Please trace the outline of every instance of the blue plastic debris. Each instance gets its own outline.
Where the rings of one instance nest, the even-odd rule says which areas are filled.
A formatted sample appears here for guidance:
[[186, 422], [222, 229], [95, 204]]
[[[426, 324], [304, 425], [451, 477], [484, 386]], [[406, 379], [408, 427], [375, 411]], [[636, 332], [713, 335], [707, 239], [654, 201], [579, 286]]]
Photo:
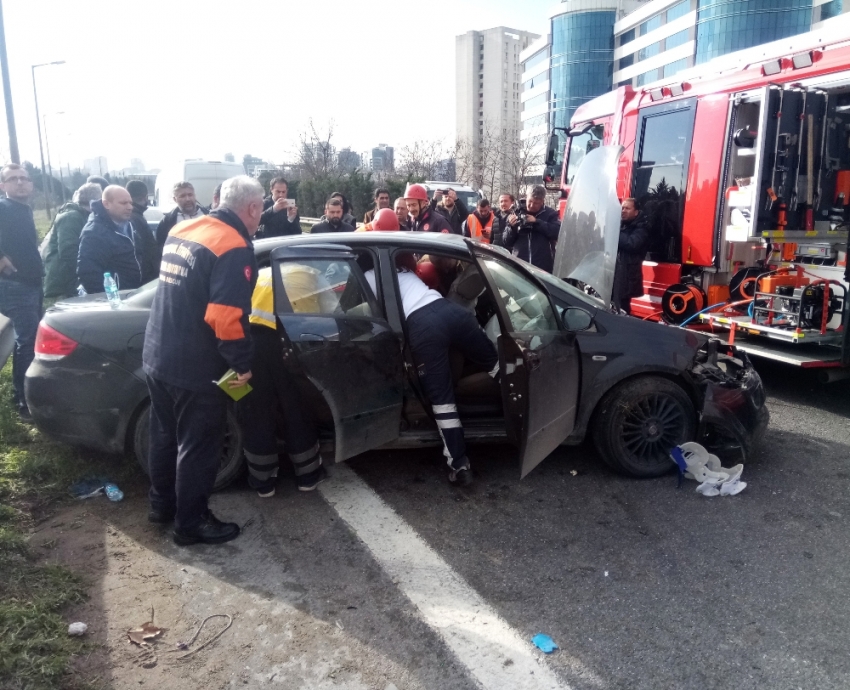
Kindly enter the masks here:
[[113, 502], [117, 502], [122, 500], [124, 496], [123, 492], [118, 488], [118, 486], [112, 483], [105, 483], [104, 490], [108, 499]]
[[546, 654], [550, 654], [555, 650], [560, 648], [558, 646], [550, 636], [542, 633], [538, 633], [531, 640], [533, 644]]

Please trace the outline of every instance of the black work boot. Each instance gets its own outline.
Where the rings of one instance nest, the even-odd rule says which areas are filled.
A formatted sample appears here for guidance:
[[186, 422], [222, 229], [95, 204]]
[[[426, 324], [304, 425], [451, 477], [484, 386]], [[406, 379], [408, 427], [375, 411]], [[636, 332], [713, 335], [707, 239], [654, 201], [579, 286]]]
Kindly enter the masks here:
[[454, 466], [450, 466], [449, 471], [448, 478], [451, 483], [457, 486], [461, 486], [466, 487], [472, 485], [473, 479], [470, 463], [469, 463], [468, 459], [464, 458], [462, 467], [456, 469]]
[[226, 523], [219, 520], [208, 510], [206, 516], [197, 526], [190, 530], [182, 531], [174, 529], [173, 538], [175, 543], [182, 546], [198, 543], [213, 544], [223, 543], [234, 539], [240, 535], [240, 527], [235, 523]]

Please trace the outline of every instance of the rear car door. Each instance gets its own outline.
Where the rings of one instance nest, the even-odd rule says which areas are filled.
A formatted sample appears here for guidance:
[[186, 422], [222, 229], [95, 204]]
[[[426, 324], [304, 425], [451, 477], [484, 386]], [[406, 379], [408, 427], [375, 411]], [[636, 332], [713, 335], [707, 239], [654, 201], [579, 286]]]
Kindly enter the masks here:
[[498, 339], [503, 404], [509, 438], [518, 445], [522, 478], [526, 475], [570, 435], [575, 424], [580, 372], [579, 355], [574, 334], [564, 329], [545, 287], [516, 261], [500, 252], [467, 240], [474, 259], [496, 304], [500, 331]]
[[307, 376], [322, 394], [330, 409], [335, 427], [335, 458], [338, 462], [394, 440], [399, 434], [402, 404], [403, 368], [401, 342], [381, 315], [377, 303], [353, 252], [346, 247], [277, 247], [271, 254], [276, 316], [283, 328], [287, 342]]

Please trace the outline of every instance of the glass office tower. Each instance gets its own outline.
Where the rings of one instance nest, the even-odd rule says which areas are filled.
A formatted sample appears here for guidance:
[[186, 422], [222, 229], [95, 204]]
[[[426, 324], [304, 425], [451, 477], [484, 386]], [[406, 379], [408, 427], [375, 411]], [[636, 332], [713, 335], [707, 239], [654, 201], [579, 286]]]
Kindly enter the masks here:
[[696, 44], [695, 63], [700, 64], [719, 56], [808, 31], [812, 21], [812, 0], [697, 0]]
[[[612, 81], [613, 67], [614, 38], [613, 27], [617, 18], [616, 3], [609, 3], [609, 9], [573, 12], [553, 16], [551, 20], [551, 60], [550, 75], [551, 115], [553, 127], [569, 127], [570, 118], [577, 107], [593, 98], [610, 90]], [[599, 3], [601, 7], [608, 3]]]

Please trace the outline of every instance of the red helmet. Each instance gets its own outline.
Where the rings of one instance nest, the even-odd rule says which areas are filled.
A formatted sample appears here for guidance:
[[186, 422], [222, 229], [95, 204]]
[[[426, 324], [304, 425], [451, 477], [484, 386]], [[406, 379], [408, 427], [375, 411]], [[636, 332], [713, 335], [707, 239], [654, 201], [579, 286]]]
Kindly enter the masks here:
[[394, 210], [388, 208], [384, 208], [377, 211], [371, 223], [371, 229], [375, 231], [398, 231], [400, 228], [399, 222]]
[[429, 200], [426, 188], [419, 184], [409, 184], [406, 189], [404, 195], [404, 199], [413, 199], [428, 202]]
[[430, 289], [437, 289], [440, 284], [439, 274], [434, 264], [429, 261], [422, 261], [416, 265], [416, 274]]

